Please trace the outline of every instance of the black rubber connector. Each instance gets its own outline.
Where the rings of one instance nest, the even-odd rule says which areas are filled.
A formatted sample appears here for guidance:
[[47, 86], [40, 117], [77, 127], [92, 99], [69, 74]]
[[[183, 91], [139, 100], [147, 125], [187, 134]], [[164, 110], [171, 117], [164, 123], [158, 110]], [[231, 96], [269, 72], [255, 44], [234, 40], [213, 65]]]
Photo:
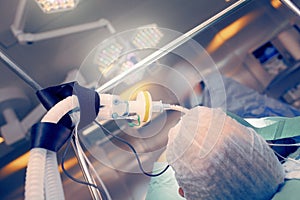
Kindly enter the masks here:
[[[49, 110], [56, 104], [62, 100], [74, 94], [78, 97], [79, 104], [80, 110], [80, 121], [77, 129], [81, 129], [89, 124], [94, 121], [98, 114], [100, 107], [100, 98], [97, 92], [91, 89], [80, 86], [77, 82], [72, 82], [56, 86], [46, 88], [41, 90], [36, 93], [40, 101], [47, 110]], [[31, 130], [31, 148], [39, 147], [47, 149], [53, 151], [58, 151], [71, 135], [74, 128], [74, 125], [69, 114], [64, 115], [57, 124], [51, 123], [46, 123], [42, 122], [34, 125]]]
[[[80, 109], [80, 118], [79, 129], [83, 128], [92, 122], [97, 116], [99, 112], [100, 104], [100, 98], [97, 92], [91, 89], [80, 86], [77, 82], [72, 82], [46, 88], [37, 92], [36, 94], [43, 105], [48, 111], [57, 103], [71, 95], [75, 94], [78, 98]], [[73, 124], [69, 116], [67, 115], [61, 119], [59, 123], [60, 123], [69, 128], [72, 128]]]
[[36, 147], [42, 148], [56, 152], [61, 148], [71, 135], [73, 131], [62, 125], [46, 122], [41, 122], [32, 126], [31, 131], [31, 148], [38, 148]]

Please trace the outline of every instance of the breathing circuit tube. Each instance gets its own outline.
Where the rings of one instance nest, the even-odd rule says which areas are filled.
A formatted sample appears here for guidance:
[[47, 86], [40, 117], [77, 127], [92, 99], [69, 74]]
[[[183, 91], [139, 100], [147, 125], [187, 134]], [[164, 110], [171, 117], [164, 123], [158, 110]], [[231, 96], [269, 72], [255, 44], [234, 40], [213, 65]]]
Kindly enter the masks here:
[[64, 198], [64, 194], [63, 190], [61, 177], [59, 172], [58, 170], [57, 157], [57, 153], [52, 151], [47, 150], [46, 162], [45, 181], [45, 195], [47, 200], [56, 200], [58, 199], [63, 200]]
[[[52, 87], [39, 92], [38, 96], [46, 101], [43, 102], [49, 110], [40, 123], [32, 127], [33, 147], [30, 152], [30, 156], [26, 174], [25, 193], [25, 200], [38, 199], [64, 199], [62, 184], [57, 166], [56, 153], [70, 136], [71, 130], [61, 125], [61, 118], [71, 111], [79, 106], [80, 108], [80, 121], [81, 127], [83, 127], [91, 122], [98, 115], [98, 111], [101, 106], [99, 96], [107, 103], [104, 106], [108, 112], [103, 111], [99, 113], [99, 115], [106, 114], [110, 119], [115, 119], [116, 111], [121, 108], [117, 106], [121, 102], [116, 100], [114, 95], [102, 95], [94, 94], [95, 92], [86, 91], [83, 87], [79, 86], [75, 83], [71, 83], [63, 85]], [[125, 105], [125, 113], [136, 113], [139, 119], [140, 115], [143, 122], [149, 122], [152, 116], [152, 112], [163, 112], [163, 110], [175, 110], [185, 112], [186, 110], [179, 106], [164, 104], [160, 101], [153, 101], [149, 92], [143, 91], [138, 94], [136, 101], [124, 101], [127, 107]], [[44, 96], [49, 96], [53, 97], [53, 92], [55, 93], [54, 98], [56, 102], [55, 95], [65, 93], [65, 88], [69, 88], [70, 84], [74, 90], [80, 91], [81, 95], [75, 96], [76, 95], [69, 96], [55, 104]], [[49, 144], [49, 141], [58, 141], [59, 144]], [[70, 117], [69, 121], [73, 124], [76, 124], [73, 118], [73, 123]], [[87, 113], [91, 113], [89, 117], [83, 116]], [[67, 94], [71, 93], [67, 89]], [[85, 101], [89, 98], [88, 102]], [[61, 96], [67, 96], [65, 94]]]
[[[62, 184], [58, 170], [57, 164], [56, 153], [68, 139], [71, 135], [74, 126], [70, 116], [65, 115], [70, 111], [76, 107], [80, 106], [80, 117], [79, 126], [83, 127], [92, 122], [98, 114], [100, 101], [99, 96], [95, 91], [82, 87], [75, 82], [73, 82], [44, 89], [37, 92], [39, 98], [43, 105], [49, 110], [40, 123], [35, 124], [31, 129], [32, 143], [32, 148], [30, 152], [30, 156], [26, 174], [25, 191], [25, 199], [64, 199]], [[74, 92], [78, 96], [72, 95]]]
[[[25, 200], [39, 200], [44, 199], [44, 197], [51, 199], [64, 199], [62, 184], [58, 170], [56, 156], [56, 152], [52, 151], [42, 148], [35, 147], [30, 150], [29, 160], [26, 173], [25, 192]], [[54, 123], [55, 125], [60, 119], [60, 118], [66, 114], [75, 107], [78, 103], [76, 96], [71, 96], [58, 103], [48, 111], [41, 121], [42, 122]], [[44, 186], [45, 190], [46, 194], [44, 194]], [[47, 173], [47, 175], [44, 174]]]
[[25, 185], [25, 200], [37, 200], [44, 199], [44, 179], [45, 163], [47, 150], [46, 149], [38, 148], [34, 148], [30, 150], [30, 154], [28, 163], [27, 167]]

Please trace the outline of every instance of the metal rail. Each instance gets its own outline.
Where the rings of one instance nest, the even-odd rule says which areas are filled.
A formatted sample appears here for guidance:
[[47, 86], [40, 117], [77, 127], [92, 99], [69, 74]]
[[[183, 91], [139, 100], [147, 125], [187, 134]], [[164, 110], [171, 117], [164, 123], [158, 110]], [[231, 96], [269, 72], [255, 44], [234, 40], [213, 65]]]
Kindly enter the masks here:
[[[0, 50], [0, 58], [5, 62], [7, 67], [11, 70], [17, 75], [24, 81], [33, 89], [36, 91], [43, 89], [39, 84], [35, 81], [25, 72], [17, 65], [6, 55]], [[83, 174], [83, 176], [87, 182], [91, 183], [97, 186], [95, 180], [89, 171], [88, 168], [87, 164], [84, 159], [82, 154], [81, 153], [76, 151], [76, 147], [74, 139], [72, 139], [72, 146], [78, 160], [79, 165]], [[95, 188], [89, 185], [88, 184], [89, 191], [90, 189], [91, 196], [93, 200], [102, 200], [102, 197], [99, 191]]]
[[300, 10], [292, 1], [288, 0], [279, 0], [290, 9], [296, 14], [299, 16], [300, 16]]
[[142, 60], [134, 65], [133, 67], [126, 71], [122, 73], [105, 83], [95, 90], [99, 93], [103, 93], [108, 91], [117, 85], [129, 75], [135, 72], [140, 69], [145, 67], [156, 61], [186, 42], [196, 35], [201, 31], [219, 20], [229, 14], [233, 11], [239, 8], [245, 4], [245, 3], [251, 1], [249, 0], [239, 0], [215, 15], [192, 29], [184, 34], [180, 36], [163, 47], [159, 49]]
[[[233, 11], [239, 8], [251, 0], [240, 0], [213, 16], [184, 34], [174, 40], [160, 49], [156, 51], [142, 60], [136, 64], [130, 69], [112, 79], [101, 86], [96, 91], [100, 93], [106, 92], [114, 87], [127, 76], [135, 72], [139, 69], [147, 66], [159, 59], [178, 47], [186, 42], [196, 35], [201, 31], [219, 20], [223, 17], [229, 14]], [[30, 77], [5, 55], [0, 52], [0, 58], [6, 63], [8, 67], [22, 79], [34, 89], [38, 90], [42, 88]], [[78, 161], [80, 164], [83, 173], [86, 180], [90, 182], [95, 182], [87, 167], [85, 162], [80, 155], [77, 155]], [[91, 193], [92, 199], [98, 199], [99, 195], [98, 191], [93, 188], [89, 187]]]

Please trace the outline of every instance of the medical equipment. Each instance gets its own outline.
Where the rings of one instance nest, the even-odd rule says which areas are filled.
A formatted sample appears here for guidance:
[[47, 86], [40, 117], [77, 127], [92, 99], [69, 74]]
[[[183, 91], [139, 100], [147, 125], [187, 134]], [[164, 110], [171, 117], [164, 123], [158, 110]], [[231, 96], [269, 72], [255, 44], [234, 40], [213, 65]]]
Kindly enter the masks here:
[[134, 73], [140, 69], [148, 66], [154, 62], [155, 61], [171, 52], [178, 47], [183, 44], [190, 40], [190, 39], [209, 26], [216, 22], [221, 18], [240, 7], [249, 2], [249, 0], [239, 0], [207, 20], [177, 38], [169, 43], [148, 56], [136, 64], [131, 68], [123, 73], [115, 77], [99, 87], [96, 91], [99, 92], [105, 92], [111, 89], [118, 84], [119, 81], [125, 78], [131, 74]]
[[[45, 190], [45, 196], [48, 198], [59, 199], [63, 199], [61, 182], [56, 165], [56, 156], [55, 152], [41, 148], [32, 148], [29, 160], [27, 173], [25, 199], [41, 199], [44, 195], [44, 188]], [[140, 92], [137, 97], [137, 101], [126, 101], [122, 102], [117, 96], [107, 95], [99, 95], [104, 99], [104, 103], [98, 106], [104, 108], [104, 112], [99, 112], [98, 118], [103, 119], [132, 119], [128, 114], [135, 113], [141, 116], [142, 122], [149, 122], [151, 118], [152, 112], [161, 112], [166, 109], [175, 109], [184, 111], [186, 110], [178, 106], [166, 105], [164, 109], [163, 102], [152, 102], [150, 92]], [[62, 117], [79, 106], [78, 100], [76, 96], [72, 95], [61, 101], [51, 108], [43, 118], [41, 122], [48, 122], [56, 124]], [[41, 168], [41, 170], [37, 170], [37, 168]]]
[[176, 110], [181, 112], [185, 112], [188, 110], [182, 107], [174, 105], [166, 104], [162, 103], [162, 101], [152, 101], [151, 94], [147, 91], [142, 91], [137, 94], [137, 97], [135, 101], [126, 101], [122, 100], [119, 96], [115, 95], [105, 94], [100, 94], [101, 103], [100, 108], [101, 106], [101, 111], [96, 119], [100, 120], [105, 120], [126, 119], [135, 120], [145, 122], [149, 122], [152, 117], [152, 113], [161, 113], [166, 110]]
[[[151, 102], [151, 97], [147, 92], [139, 93], [136, 101], [127, 101], [121, 100], [115, 96], [101, 96], [108, 101], [104, 105], [104, 109], [108, 108], [103, 116], [100, 115], [100, 119], [118, 119], [123, 118], [128, 119], [139, 120], [139, 116], [143, 122], [149, 122], [153, 112], [161, 112], [164, 110], [168, 110], [172, 109], [182, 111], [186, 111], [183, 108], [176, 106], [164, 104], [159, 101]], [[199, 32], [230, 12], [241, 6], [248, 1], [242, 0], [233, 4], [219, 13], [193, 29], [179, 37], [162, 48], [159, 49], [136, 64], [131, 68], [100, 87], [96, 91], [102, 94], [112, 88], [127, 76], [135, 72], [139, 69], [148, 66], [155, 61], [164, 56], [188, 41]], [[44, 188], [49, 186], [40, 183], [44, 182], [42, 174], [35, 174], [36, 171], [40, 171], [43, 175], [45, 168], [45, 163], [48, 150], [43, 150], [32, 148], [33, 156], [31, 156], [30, 162], [39, 163], [39, 166], [42, 166], [43, 170], [35, 170], [32, 173], [31, 169], [36, 169], [37, 164], [29, 164], [28, 171], [28, 176], [34, 178], [35, 180], [31, 182], [34, 185], [31, 185], [28, 192], [26, 192], [26, 196], [31, 199], [31, 195], [37, 195], [37, 199], [44, 198]], [[49, 122], [49, 120], [54, 124], [69, 111], [75, 111], [78, 106], [77, 100], [74, 96], [70, 96], [58, 103], [52, 108], [48, 112], [43, 119], [43, 122]], [[4, 55], [0, 54], [1, 58], [5, 61], [12, 70], [36, 90], [40, 90], [42, 88], [29, 77]], [[75, 150], [78, 154], [79, 164], [82, 166], [82, 170], [88, 183], [95, 183], [80, 152], [77, 152], [75, 147]], [[101, 199], [101, 195], [99, 195], [98, 190], [92, 187], [89, 187], [91, 192], [92, 198], [97, 199]], [[60, 187], [54, 190], [61, 190], [61, 184], [53, 184]], [[51, 158], [56, 157], [51, 153], [49, 153]], [[60, 182], [58, 177], [55, 182]], [[48, 188], [46, 188], [46, 194], [48, 194]], [[57, 161], [51, 161], [51, 163], [55, 163]], [[77, 122], [72, 121], [75, 125]], [[36, 194], [36, 191], [41, 193]], [[135, 114], [131, 116], [132, 112]], [[49, 182], [47, 179], [45, 183]], [[97, 107], [101, 107], [101, 103], [100, 105]], [[55, 174], [53, 177], [57, 177]]]

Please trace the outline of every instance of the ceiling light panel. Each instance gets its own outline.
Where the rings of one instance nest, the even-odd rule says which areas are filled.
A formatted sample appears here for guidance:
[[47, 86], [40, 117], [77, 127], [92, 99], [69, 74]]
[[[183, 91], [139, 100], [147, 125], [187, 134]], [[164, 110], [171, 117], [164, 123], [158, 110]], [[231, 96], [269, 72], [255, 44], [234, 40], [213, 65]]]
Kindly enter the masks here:
[[80, 0], [35, 0], [36, 2], [43, 11], [43, 12], [47, 13], [51, 13], [64, 11], [74, 9], [77, 5], [79, 1]]
[[94, 61], [98, 66], [99, 71], [105, 76], [108, 75], [108, 74], [114, 66], [117, 63], [114, 63], [118, 60], [122, 53], [122, 51], [124, 48], [122, 45], [117, 42], [113, 42], [104, 46], [100, 46], [97, 50]]
[[153, 48], [154, 47], [158, 44], [163, 36], [163, 34], [159, 29], [156, 24], [152, 24], [147, 26], [138, 28], [138, 29], [135, 35], [132, 40], [133, 45], [138, 48], [141, 49]]

